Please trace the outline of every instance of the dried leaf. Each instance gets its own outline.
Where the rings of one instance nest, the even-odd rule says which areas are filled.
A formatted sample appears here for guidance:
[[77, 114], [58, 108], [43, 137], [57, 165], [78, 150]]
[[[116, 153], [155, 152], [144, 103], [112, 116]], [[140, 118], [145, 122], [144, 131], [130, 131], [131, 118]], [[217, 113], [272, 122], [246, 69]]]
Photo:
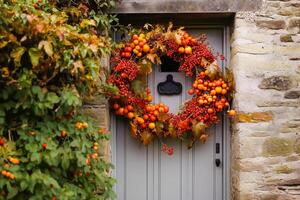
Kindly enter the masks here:
[[159, 121], [165, 121], [170, 118], [169, 114], [165, 113], [159, 113], [158, 117], [157, 117]]
[[137, 138], [138, 134], [138, 130], [136, 124], [132, 123], [134, 122], [129, 122], [130, 128], [130, 132], [132, 136], [132, 137]]
[[207, 140], [209, 136], [207, 135], [209, 134], [202, 134], [199, 139], [202, 143], [205, 143]]
[[161, 64], [161, 61], [157, 54], [153, 54], [149, 53], [148, 55], [147, 53], [147, 59], [149, 59], [152, 63], [157, 64]]
[[220, 76], [220, 68], [216, 61], [214, 61], [214, 62], [210, 64], [210, 65], [206, 67], [206, 74], [211, 78], [209, 79], [214, 79], [219, 76]]
[[146, 83], [144, 81], [136, 79], [137, 80], [132, 81], [131, 84], [131, 88], [133, 92], [137, 95], [141, 96], [142, 97], [146, 90]]
[[143, 59], [139, 64], [138, 62], [139, 72], [140, 74], [145, 75], [146, 75], [152, 72], [152, 62], [151, 64], [150, 60], [146, 59]]
[[145, 131], [140, 134], [140, 138], [143, 144], [146, 145], [150, 144], [153, 138], [151, 133], [147, 131]]
[[193, 132], [193, 136], [196, 138], [200, 138], [201, 135], [205, 133], [206, 125], [202, 122], [195, 122], [194, 121], [192, 130]]
[[40, 41], [39, 45], [38, 43], [38, 48], [41, 49], [43, 48], [46, 53], [48, 56], [52, 56], [53, 54], [53, 48], [51, 42], [47, 41], [43, 40], [45, 41]]

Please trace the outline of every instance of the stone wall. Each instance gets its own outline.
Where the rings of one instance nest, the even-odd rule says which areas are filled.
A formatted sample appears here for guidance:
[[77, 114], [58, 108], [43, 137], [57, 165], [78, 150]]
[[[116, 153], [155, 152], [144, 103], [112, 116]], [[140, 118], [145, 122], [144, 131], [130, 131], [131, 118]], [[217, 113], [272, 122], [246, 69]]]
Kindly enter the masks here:
[[[300, 94], [300, 0], [264, 0], [261, 8], [257, 11], [246, 12], [242, 11], [237, 12], [232, 30], [231, 43], [231, 67], [234, 73], [236, 81], [236, 93], [234, 99], [234, 107], [240, 112], [232, 125], [231, 158], [231, 174], [232, 200], [283, 200], [300, 199]], [[101, 98], [87, 104], [85, 110], [98, 120], [99, 125], [109, 127], [109, 113], [107, 103]], [[221, 4], [227, 1], [214, 1], [213, 6], [208, 8], [198, 6], [198, 10], [193, 10], [192, 12], [228, 11]], [[126, 11], [126, 5], [121, 6], [120, 12], [143, 13], [141, 9], [146, 7], [139, 7], [138, 1], [124, 1], [130, 9]], [[228, 0], [228, 5], [233, 6], [232, 2], [243, 2], [241, 10], [253, 10], [253, 2], [260, 5], [260, 1], [233, 1]], [[177, 11], [186, 12], [190, 10], [178, 9], [179, 3], [175, 9], [171, 6], [158, 11], [170, 13]], [[108, 144], [106, 144], [102, 154], [105, 158], [109, 159], [110, 153]], [[236, 11], [240, 10], [240, 7], [235, 7]], [[155, 1], [162, 2], [170, 3], [170, 1]], [[250, 8], [246, 6], [250, 2]]]
[[240, 112], [234, 123], [232, 135], [231, 158], [232, 196], [232, 200], [281, 200], [300, 199], [300, 90], [300, 1], [290, 0], [269, 0], [263, 2], [262, 8], [257, 12], [240, 12], [236, 14], [231, 41], [231, 68], [233, 69], [236, 81], [236, 93], [234, 99], [234, 106]]

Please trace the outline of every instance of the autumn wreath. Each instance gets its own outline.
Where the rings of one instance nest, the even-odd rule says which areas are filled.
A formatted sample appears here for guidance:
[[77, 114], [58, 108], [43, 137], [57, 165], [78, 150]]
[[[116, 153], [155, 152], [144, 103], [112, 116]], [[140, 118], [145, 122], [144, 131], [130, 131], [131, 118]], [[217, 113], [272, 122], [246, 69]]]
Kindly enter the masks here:
[[[216, 60], [218, 56], [213, 55], [206, 42], [205, 36], [193, 37], [186, 32], [183, 28], [175, 29], [171, 25], [167, 28], [158, 25], [147, 30], [141, 29], [131, 35], [131, 40], [121, 42], [113, 52], [111, 59], [112, 70], [108, 82], [118, 88], [118, 92], [114, 94], [110, 92], [110, 105], [117, 115], [122, 116], [129, 119], [130, 129], [132, 136], [140, 140], [143, 144], [147, 145], [156, 137], [161, 138], [171, 137], [189, 141], [189, 147], [197, 140], [204, 142], [208, 139], [208, 134], [204, 131], [211, 126], [219, 122], [218, 114], [227, 108], [229, 116], [235, 115], [235, 110], [229, 110], [229, 103], [232, 85], [230, 80], [222, 75]], [[151, 73], [153, 66], [161, 63], [160, 57], [167, 56], [180, 64], [179, 71], [190, 77], [195, 78], [192, 88], [187, 92], [193, 97], [184, 104], [178, 114], [169, 113], [169, 107], [163, 103], [155, 104], [151, 103], [152, 99], [151, 92], [146, 84], [147, 75]], [[165, 145], [163, 145], [163, 150], [172, 155], [173, 150]]]

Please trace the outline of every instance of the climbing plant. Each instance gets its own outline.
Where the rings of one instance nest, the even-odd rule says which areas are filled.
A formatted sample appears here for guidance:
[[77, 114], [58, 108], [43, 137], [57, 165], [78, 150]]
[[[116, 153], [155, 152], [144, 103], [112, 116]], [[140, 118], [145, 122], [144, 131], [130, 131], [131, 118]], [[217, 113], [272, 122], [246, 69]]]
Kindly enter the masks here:
[[116, 1], [110, 0], [80, 1], [54, 0], [0, 0], [0, 144], [0, 199], [111, 199], [115, 197], [112, 188], [115, 181], [109, 175], [111, 165], [103, 160], [99, 151], [102, 141], [109, 139], [109, 134], [104, 130], [98, 127], [93, 120], [78, 112], [82, 105], [83, 97], [92, 96], [102, 90], [102, 84], [105, 70], [100, 65], [101, 58], [111, 51], [111, 42], [109, 32], [117, 21], [115, 17], [106, 13], [115, 6]]

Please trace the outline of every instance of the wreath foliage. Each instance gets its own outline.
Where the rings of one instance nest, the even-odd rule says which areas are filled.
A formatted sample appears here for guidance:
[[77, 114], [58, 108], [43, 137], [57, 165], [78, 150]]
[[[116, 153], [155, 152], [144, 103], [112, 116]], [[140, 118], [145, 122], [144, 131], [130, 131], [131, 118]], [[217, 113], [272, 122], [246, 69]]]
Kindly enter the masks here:
[[[112, 108], [118, 116], [122, 116], [129, 119], [130, 129], [131, 135], [141, 141], [144, 145], [148, 145], [155, 137], [161, 138], [172, 137], [187, 140], [190, 148], [197, 141], [206, 142], [208, 135], [205, 130], [214, 124], [218, 124], [219, 120], [218, 114], [225, 110], [229, 110], [229, 103], [232, 90], [232, 75], [223, 76], [217, 61], [217, 57], [224, 58], [223, 56], [215, 56], [207, 44], [205, 35], [194, 37], [188, 34], [183, 28], [173, 29], [172, 23], [168, 28], [159, 25], [155, 26], [148, 25], [132, 34], [129, 40], [121, 42], [114, 51], [111, 60], [112, 69], [108, 82], [118, 88], [118, 92], [113, 94], [109, 93]], [[169, 113], [169, 107], [163, 103], [153, 104], [152, 99], [151, 92], [146, 83], [147, 76], [152, 72], [152, 67], [161, 64], [160, 58], [165, 55], [175, 61], [180, 63], [179, 71], [185, 73], [185, 75], [195, 79], [191, 89], [187, 91], [192, 97], [183, 105], [178, 114]], [[163, 144], [163, 150], [169, 154], [173, 154], [173, 149]], [[230, 110], [228, 115], [233, 116], [236, 111]]]

